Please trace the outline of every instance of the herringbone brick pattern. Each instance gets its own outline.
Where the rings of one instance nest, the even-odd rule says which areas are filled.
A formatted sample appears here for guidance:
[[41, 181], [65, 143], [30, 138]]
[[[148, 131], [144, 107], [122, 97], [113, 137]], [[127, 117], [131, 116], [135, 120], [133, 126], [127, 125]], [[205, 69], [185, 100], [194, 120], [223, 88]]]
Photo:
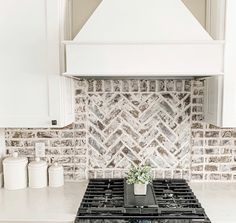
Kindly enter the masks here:
[[[93, 171], [122, 170], [129, 168], [132, 165], [141, 165], [146, 164], [152, 166], [152, 168], [159, 171], [174, 170], [188, 171], [190, 163], [190, 101], [190, 92], [184, 90], [184, 84], [182, 83], [181, 91], [176, 92], [176, 82], [172, 82], [173, 87], [168, 88], [167, 81], [161, 81], [162, 91], [155, 82], [155, 93], [144, 87], [145, 92], [141, 92], [142, 84], [140, 80], [137, 86], [137, 93], [134, 89], [134, 83], [128, 80], [126, 92], [121, 92], [122, 86], [118, 87], [111, 83], [109, 92], [102, 88], [107, 83], [99, 81], [92, 86], [90, 82], [87, 104], [88, 118], [88, 139], [89, 169], [93, 174]], [[154, 84], [149, 83], [149, 86], [154, 86]]]

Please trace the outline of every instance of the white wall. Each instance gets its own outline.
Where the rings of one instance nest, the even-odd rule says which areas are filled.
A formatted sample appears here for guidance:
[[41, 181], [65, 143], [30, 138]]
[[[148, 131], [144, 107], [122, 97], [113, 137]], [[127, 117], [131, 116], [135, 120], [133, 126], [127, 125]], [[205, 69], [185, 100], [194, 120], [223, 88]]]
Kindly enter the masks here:
[[92, 14], [97, 7], [101, 2], [103, 0], [73, 0], [72, 3], [72, 7], [73, 7], [72, 11], [73, 15], [72, 22], [72, 37], [74, 38], [86, 22]]
[[205, 29], [206, 23], [206, 0], [182, 0], [184, 3], [188, 8], [201, 24]]

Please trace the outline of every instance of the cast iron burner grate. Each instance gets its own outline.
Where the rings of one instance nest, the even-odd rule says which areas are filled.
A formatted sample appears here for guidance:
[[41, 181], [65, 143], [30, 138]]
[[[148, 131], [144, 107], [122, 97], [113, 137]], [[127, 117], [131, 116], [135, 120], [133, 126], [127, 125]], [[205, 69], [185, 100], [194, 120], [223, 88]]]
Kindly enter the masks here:
[[78, 223], [210, 223], [210, 221], [201, 205], [193, 193], [186, 181], [181, 179], [157, 179], [153, 180], [152, 184], [148, 185], [148, 191], [146, 196], [134, 196], [132, 186], [127, 184], [124, 179], [91, 179], [89, 183], [78, 211], [75, 222]]

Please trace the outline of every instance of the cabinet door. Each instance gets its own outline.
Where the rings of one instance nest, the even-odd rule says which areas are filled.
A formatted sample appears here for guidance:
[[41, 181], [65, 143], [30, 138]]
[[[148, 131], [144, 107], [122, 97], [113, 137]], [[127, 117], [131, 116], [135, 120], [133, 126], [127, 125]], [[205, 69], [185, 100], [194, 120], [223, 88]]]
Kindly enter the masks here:
[[[0, 76], [0, 128], [28, 128], [33, 127], [35, 128], [40, 127], [44, 128], [53, 127], [62, 127], [71, 123], [74, 121], [74, 101], [73, 80], [68, 78], [57, 75], [51, 75], [47, 76], [43, 75], [39, 76], [26, 75], [22, 75], [13, 78], [5, 76]], [[54, 120], [56, 124], [51, 123]]]
[[6, 1], [0, 1], [1, 27], [0, 43], [1, 47], [0, 54], [1, 73], [0, 80], [0, 100], [1, 104], [0, 109], [0, 127], [29, 127], [46, 126], [53, 117], [49, 109], [49, 86], [47, 70], [47, 44], [46, 37], [47, 37], [45, 9], [45, 1], [37, 0], [32, 1], [28, 0], [16, 1], [18, 0], [10, 0]]
[[64, 78], [60, 76], [60, 63], [63, 59], [60, 54], [61, 40], [61, 7], [65, 7], [60, 0], [49, 0], [45, 1], [39, 0], [10, 0], [6, 1], [0, 0], [0, 12], [1, 16], [0, 25], [1, 30], [0, 41], [0, 65], [1, 69], [0, 74], [0, 127], [52, 127], [52, 120], [57, 120], [57, 125], [53, 127], [60, 127], [72, 121], [71, 117], [67, 118], [63, 117], [66, 113], [60, 108], [65, 106], [65, 98], [62, 86], [64, 83]]
[[[227, 0], [226, 5], [224, 1], [219, 1], [211, 0], [212, 6], [211, 8], [212, 10], [211, 16], [212, 14], [212, 26], [213, 36], [217, 38], [221, 38], [225, 37], [224, 58], [224, 77], [214, 77], [206, 79], [205, 84], [205, 122], [211, 123], [220, 127], [236, 127], [236, 89], [235, 85], [236, 81], [236, 65], [235, 61], [236, 55], [236, 25], [235, 27], [236, 15], [235, 11], [236, 5], [236, 0]], [[223, 16], [225, 17], [223, 20]]]
[[223, 89], [223, 78], [222, 76], [219, 76], [215, 77], [210, 77], [205, 79], [204, 84], [204, 121], [211, 124], [218, 126], [222, 126], [222, 109]]
[[36, 77], [45, 74], [47, 55], [47, 50], [46, 37], [47, 35], [45, 27], [47, 22], [45, 14], [45, 1], [37, 0], [32, 1], [28, 0], [23, 0], [19, 1], [15, 0], [7, 0], [9, 1], [0, 0], [0, 13], [1, 17], [0, 22], [1, 33], [0, 38], [0, 58], [1, 76], [7, 76], [13, 80], [15, 77], [23, 75], [30, 75]]
[[226, 26], [225, 31], [225, 39], [224, 62], [224, 78], [223, 113], [223, 127], [236, 127], [236, 64], [235, 60], [236, 56], [236, 24], [235, 26], [236, 16], [235, 10], [236, 8], [236, 1], [234, 0], [227, 0], [226, 9], [226, 15], [225, 22]]
[[[49, 121], [48, 127], [62, 127], [71, 124], [74, 120], [74, 90], [73, 83], [74, 85], [73, 79], [60, 76], [61, 75], [50, 75], [49, 78], [49, 110], [51, 119]], [[56, 121], [56, 125], [52, 125], [52, 120]]]
[[16, 76], [4, 76], [0, 78], [0, 100], [1, 104], [0, 109], [0, 127], [41, 127], [49, 125], [50, 121], [54, 118], [49, 109], [49, 92], [48, 79], [46, 75], [22, 75]]

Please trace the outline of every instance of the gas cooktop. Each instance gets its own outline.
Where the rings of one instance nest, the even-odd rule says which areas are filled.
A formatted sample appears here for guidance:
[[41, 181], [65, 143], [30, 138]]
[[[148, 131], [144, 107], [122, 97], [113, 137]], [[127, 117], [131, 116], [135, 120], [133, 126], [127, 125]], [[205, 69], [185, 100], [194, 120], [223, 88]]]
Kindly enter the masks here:
[[152, 184], [148, 185], [146, 196], [135, 196], [133, 190], [133, 186], [126, 183], [125, 179], [91, 179], [88, 185], [84, 196], [78, 211], [75, 221], [75, 223], [129, 223], [127, 222], [138, 223], [210, 223], [210, 221], [201, 205], [195, 196], [185, 180], [179, 179], [157, 179], [153, 180]]

